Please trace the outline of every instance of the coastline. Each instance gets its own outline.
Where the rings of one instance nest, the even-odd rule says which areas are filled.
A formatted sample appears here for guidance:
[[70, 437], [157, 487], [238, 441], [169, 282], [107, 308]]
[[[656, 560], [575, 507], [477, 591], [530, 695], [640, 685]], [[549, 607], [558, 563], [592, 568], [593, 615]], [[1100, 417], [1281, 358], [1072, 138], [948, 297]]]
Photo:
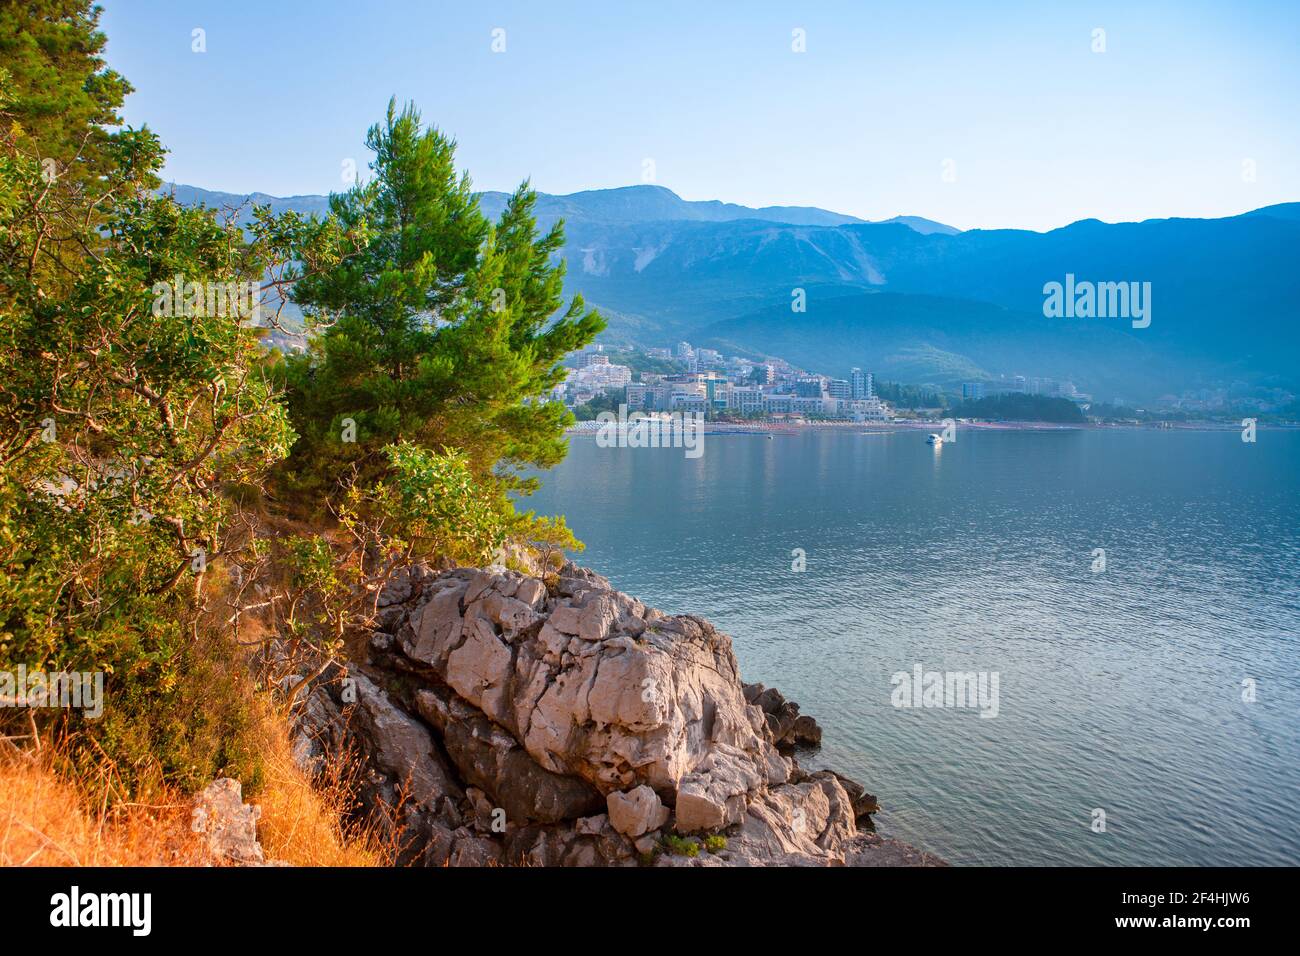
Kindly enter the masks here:
[[535, 575], [498, 566], [437, 571], [420, 565], [390, 582], [380, 600], [380, 618], [362, 661], [312, 687], [295, 731], [294, 755], [309, 769], [334, 751], [357, 752], [365, 760], [364, 812], [395, 827], [404, 849], [402, 865], [683, 866], [946, 866], [942, 858], [876, 832], [871, 818], [881, 807], [865, 786], [833, 770], [807, 771], [799, 765], [796, 750], [821, 746], [821, 728], [775, 688], [743, 683], [730, 637], [696, 614], [665, 614], [614, 588], [604, 576], [568, 562]]
[[[864, 421], [827, 421], [805, 420], [740, 423], [705, 421], [699, 427], [703, 434], [790, 434], [809, 429], [855, 431], [866, 434], [891, 434], [896, 432], [931, 431], [942, 426], [943, 419], [926, 420]], [[955, 426], [961, 430], [998, 431], [1155, 431], [1241, 431], [1241, 424], [1230, 421], [1216, 421], [1129, 423], [1062, 423], [1023, 421], [974, 421], [958, 419]], [[597, 421], [577, 422], [564, 431], [567, 436], [594, 436], [601, 426]], [[1259, 430], [1300, 430], [1300, 422], [1259, 423]]]

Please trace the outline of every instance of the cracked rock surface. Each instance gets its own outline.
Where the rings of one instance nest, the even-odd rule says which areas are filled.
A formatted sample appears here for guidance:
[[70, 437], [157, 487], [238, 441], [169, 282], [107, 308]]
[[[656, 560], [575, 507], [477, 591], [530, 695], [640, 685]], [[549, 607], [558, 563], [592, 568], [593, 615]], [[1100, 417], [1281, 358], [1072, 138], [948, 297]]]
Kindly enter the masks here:
[[730, 638], [696, 615], [666, 615], [615, 589], [601, 575], [568, 563], [551, 583], [501, 568], [439, 571], [418, 567], [392, 581], [378, 602], [382, 610], [366, 664], [324, 676], [307, 695], [297, 725], [296, 754], [309, 767], [327, 751], [350, 746], [365, 758], [363, 803], [401, 838], [402, 862], [430, 865], [934, 865], [939, 859], [857, 828], [879, 807], [862, 786], [828, 771], [809, 774], [799, 767], [792, 748], [819, 744], [822, 730], [774, 688], [742, 684]]

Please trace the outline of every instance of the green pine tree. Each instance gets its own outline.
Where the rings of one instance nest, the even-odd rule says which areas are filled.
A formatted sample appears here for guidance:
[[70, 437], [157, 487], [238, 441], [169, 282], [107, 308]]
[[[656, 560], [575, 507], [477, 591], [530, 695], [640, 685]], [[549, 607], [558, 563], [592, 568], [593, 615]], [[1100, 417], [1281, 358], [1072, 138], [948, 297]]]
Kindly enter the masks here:
[[[98, 27], [101, 9], [86, 0], [27, 0], [0, 4], [0, 69], [7, 106], [5, 121], [17, 147], [41, 161], [52, 160], [43, 170], [47, 178], [52, 174], [84, 183], [98, 179], [117, 167], [120, 154], [115, 154], [112, 144], [121, 121], [118, 111], [133, 88], [121, 75], [106, 67], [102, 54], [107, 39]], [[158, 185], [151, 172], [150, 186]]]
[[292, 293], [317, 331], [310, 353], [286, 362], [287, 398], [298, 439], [287, 469], [288, 482], [317, 507], [355, 474], [365, 485], [392, 467], [387, 447], [400, 441], [435, 451], [455, 450], [465, 454], [489, 494], [532, 490], [520, 471], [557, 464], [568, 448], [562, 432], [572, 417], [558, 404], [543, 399], [563, 377], [561, 358], [591, 342], [604, 322], [578, 295], [563, 304], [562, 223], [541, 236], [534, 216], [535, 192], [525, 183], [514, 193], [496, 225], [482, 215], [468, 177], [455, 172], [455, 143], [436, 129], [424, 128], [413, 105], [400, 110], [390, 101], [385, 121], [371, 128], [366, 143], [375, 154], [372, 179], [331, 198], [331, 211], [345, 230], [371, 233], [368, 248], [330, 271], [301, 279]]

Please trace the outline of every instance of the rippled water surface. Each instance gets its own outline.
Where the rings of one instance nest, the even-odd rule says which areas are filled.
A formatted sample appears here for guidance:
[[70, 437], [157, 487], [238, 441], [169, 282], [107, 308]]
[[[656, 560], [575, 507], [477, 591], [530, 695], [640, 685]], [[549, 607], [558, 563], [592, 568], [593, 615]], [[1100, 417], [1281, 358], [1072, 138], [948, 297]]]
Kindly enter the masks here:
[[[1073, 431], [962, 431], [957, 442], [935, 450], [917, 432], [806, 431], [774, 437], [709, 435], [698, 460], [668, 449], [600, 449], [590, 437], [574, 437], [568, 460], [548, 474], [530, 507], [564, 515], [589, 548], [580, 559], [654, 607], [701, 614], [732, 635], [745, 679], [777, 686], [824, 726], [824, 747], [806, 763], [832, 766], [862, 781], [880, 797], [879, 829], [962, 864], [1295, 864], [1300, 862], [1300, 653], [1300, 432], [1263, 431], [1252, 445], [1233, 432]], [[890, 676], [920, 664], [927, 670], [998, 672], [1000, 713], [990, 720], [971, 709], [899, 709], [892, 706]], [[791, 572], [793, 549], [806, 551], [806, 572]], [[1107, 814], [1104, 835], [1089, 828], [1097, 807]], [[1257, 682], [1256, 703], [1241, 700], [1246, 677]], [[1107, 570], [1092, 572], [1095, 548], [1106, 549]]]

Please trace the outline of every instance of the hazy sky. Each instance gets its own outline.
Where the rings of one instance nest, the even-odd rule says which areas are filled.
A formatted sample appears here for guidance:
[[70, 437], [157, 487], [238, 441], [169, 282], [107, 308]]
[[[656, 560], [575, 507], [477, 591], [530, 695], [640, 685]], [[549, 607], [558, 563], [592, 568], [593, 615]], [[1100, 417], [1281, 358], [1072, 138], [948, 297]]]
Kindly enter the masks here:
[[[655, 181], [690, 199], [820, 206], [870, 219], [913, 213], [965, 228], [1007, 226], [1048, 229], [1090, 216], [1109, 221], [1171, 216], [1218, 217], [1300, 197], [1300, 2], [1065, 3], [665, 2], [336, 2], [104, 0], [109, 61], [137, 87], [125, 111], [131, 124], [149, 123], [170, 149], [167, 178], [212, 189], [287, 195], [340, 190], [344, 160], [370, 161], [362, 141], [391, 96], [417, 101], [426, 119], [457, 137], [459, 161], [481, 189], [509, 189], [526, 177], [551, 194], [641, 183], [651, 159]], [[206, 53], [192, 52], [194, 29], [205, 30]], [[792, 52], [793, 30], [805, 30], [806, 52]], [[504, 29], [505, 52], [493, 53], [493, 30]], [[1092, 52], [1097, 28], [1104, 30], [1105, 52]]]

